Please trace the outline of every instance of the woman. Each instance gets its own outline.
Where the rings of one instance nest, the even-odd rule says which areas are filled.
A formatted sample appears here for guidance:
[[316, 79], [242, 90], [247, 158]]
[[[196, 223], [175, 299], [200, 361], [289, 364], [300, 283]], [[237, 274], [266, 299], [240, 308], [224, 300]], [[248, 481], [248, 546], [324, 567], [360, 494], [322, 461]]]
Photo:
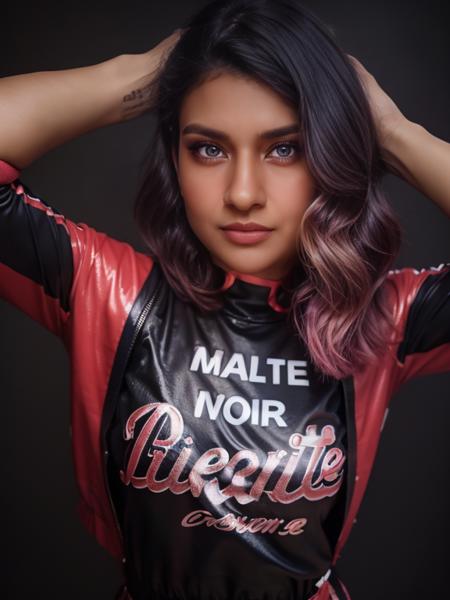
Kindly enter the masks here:
[[[74, 456], [84, 522], [100, 543], [123, 560], [126, 582], [120, 597], [134, 599], [175, 596], [345, 598], [349, 595], [333, 568], [349, 533], [368, 480], [389, 397], [412, 376], [449, 370], [448, 264], [424, 270], [390, 270], [400, 245], [400, 229], [379, 187], [387, 165], [413, 183], [450, 215], [448, 171], [449, 145], [408, 121], [357, 61], [344, 55], [316, 19], [290, 0], [268, 1], [212, 2], [180, 31], [143, 56], [127, 55], [90, 67], [55, 73], [32, 74], [3, 79], [2, 218], [1, 294], [61, 338], [71, 356]], [[45, 151], [81, 133], [141, 114], [150, 108], [158, 116], [152, 158], [135, 210], [149, 251], [146, 255], [85, 225], [69, 221], [38, 198], [18, 179], [21, 169]]]

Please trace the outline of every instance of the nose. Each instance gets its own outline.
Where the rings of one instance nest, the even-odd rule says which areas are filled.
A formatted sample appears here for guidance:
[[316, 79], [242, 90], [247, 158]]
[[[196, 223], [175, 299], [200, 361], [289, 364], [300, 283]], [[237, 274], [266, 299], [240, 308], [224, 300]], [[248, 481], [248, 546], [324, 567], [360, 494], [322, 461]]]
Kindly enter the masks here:
[[248, 153], [241, 153], [230, 166], [229, 182], [224, 194], [224, 203], [241, 211], [247, 211], [255, 205], [263, 206], [266, 202], [265, 192], [259, 167], [256, 160]]

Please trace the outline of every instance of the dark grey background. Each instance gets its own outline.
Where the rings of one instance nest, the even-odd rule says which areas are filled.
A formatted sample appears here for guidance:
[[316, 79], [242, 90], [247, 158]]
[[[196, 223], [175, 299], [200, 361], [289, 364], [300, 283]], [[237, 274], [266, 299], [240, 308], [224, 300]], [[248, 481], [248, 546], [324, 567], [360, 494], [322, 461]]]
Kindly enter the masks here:
[[[69, 433], [69, 365], [61, 342], [14, 308], [1, 301], [1, 359], [2, 463], [1, 526], [4, 557], [0, 597], [15, 600], [33, 598], [92, 600], [111, 599], [120, 577], [115, 564], [84, 530], [76, 517], [76, 485], [73, 478]], [[373, 475], [358, 520], [340, 562], [340, 571], [355, 600], [448, 598], [448, 539], [450, 531], [447, 492], [449, 449], [450, 373], [413, 379], [394, 397]], [[332, 27], [343, 49], [361, 60], [408, 117], [442, 139], [450, 140], [450, 49], [447, 2], [437, 0], [378, 2], [312, 0], [304, 2]], [[3, 9], [0, 42], [0, 76], [93, 64], [122, 53], [146, 51], [182, 24], [187, 16], [206, 2], [143, 1], [133, 0], [117, 4], [92, 0], [88, 3], [43, 1], [28, 7], [20, 2]], [[39, 195], [72, 220], [81, 221], [141, 248], [131, 215], [141, 161], [146, 151], [152, 118], [146, 117], [92, 132], [47, 154], [23, 172], [22, 179]], [[405, 230], [405, 243], [395, 266], [426, 267], [450, 260], [449, 221], [435, 204], [399, 179], [390, 175], [384, 184]]]

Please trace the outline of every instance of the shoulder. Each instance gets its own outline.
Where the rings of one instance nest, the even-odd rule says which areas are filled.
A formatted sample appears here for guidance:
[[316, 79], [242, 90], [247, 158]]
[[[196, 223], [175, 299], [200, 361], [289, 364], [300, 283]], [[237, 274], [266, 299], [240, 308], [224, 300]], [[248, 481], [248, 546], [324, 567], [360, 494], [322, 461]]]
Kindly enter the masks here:
[[444, 262], [438, 265], [421, 268], [409, 267], [390, 270], [387, 275], [385, 285], [395, 314], [400, 318], [409, 310], [413, 303], [419, 301], [426, 291], [431, 288], [442, 288], [450, 279], [450, 262]]

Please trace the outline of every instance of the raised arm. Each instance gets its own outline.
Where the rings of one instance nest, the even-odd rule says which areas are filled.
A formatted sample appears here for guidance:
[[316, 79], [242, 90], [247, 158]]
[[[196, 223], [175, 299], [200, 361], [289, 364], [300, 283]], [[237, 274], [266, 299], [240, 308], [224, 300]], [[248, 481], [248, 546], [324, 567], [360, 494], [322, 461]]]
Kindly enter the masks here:
[[383, 146], [383, 154], [385, 162], [394, 173], [399, 175], [422, 193], [433, 201], [450, 217], [450, 144], [433, 135], [422, 126], [404, 118], [392, 129]]
[[20, 170], [51, 149], [91, 130], [138, 116], [151, 108], [151, 84], [160, 65], [180, 35], [181, 30], [177, 30], [148, 52], [139, 54], [124, 54], [93, 65], [63, 70], [36, 72], [0, 78], [0, 158]]
[[355, 68], [366, 92], [375, 122], [384, 160], [390, 170], [395, 174], [400, 176], [433, 201], [450, 217], [450, 144], [431, 134], [421, 125], [408, 120], [388, 95], [384, 92], [375, 79], [355, 57], [348, 56]]
[[[72, 221], [34, 192], [21, 179], [20, 170], [48, 150], [90, 130], [137, 116], [152, 108], [151, 83], [169, 48], [178, 36], [177, 32], [146, 53], [120, 56], [96, 65], [66, 70], [32, 73], [0, 79], [0, 297], [24, 312], [55, 334], [66, 339], [66, 325], [72, 322], [74, 313], [84, 315], [86, 302], [99, 301], [99, 306], [108, 308], [108, 302], [97, 294], [105, 289], [111, 298], [119, 290], [120, 299], [124, 299], [123, 290], [127, 290], [128, 302], [150, 270], [153, 261], [147, 256], [137, 252], [124, 242], [119, 242], [83, 223]], [[93, 286], [93, 293], [85, 294], [85, 280]], [[114, 278], [109, 277], [112, 269], [117, 271]]]

